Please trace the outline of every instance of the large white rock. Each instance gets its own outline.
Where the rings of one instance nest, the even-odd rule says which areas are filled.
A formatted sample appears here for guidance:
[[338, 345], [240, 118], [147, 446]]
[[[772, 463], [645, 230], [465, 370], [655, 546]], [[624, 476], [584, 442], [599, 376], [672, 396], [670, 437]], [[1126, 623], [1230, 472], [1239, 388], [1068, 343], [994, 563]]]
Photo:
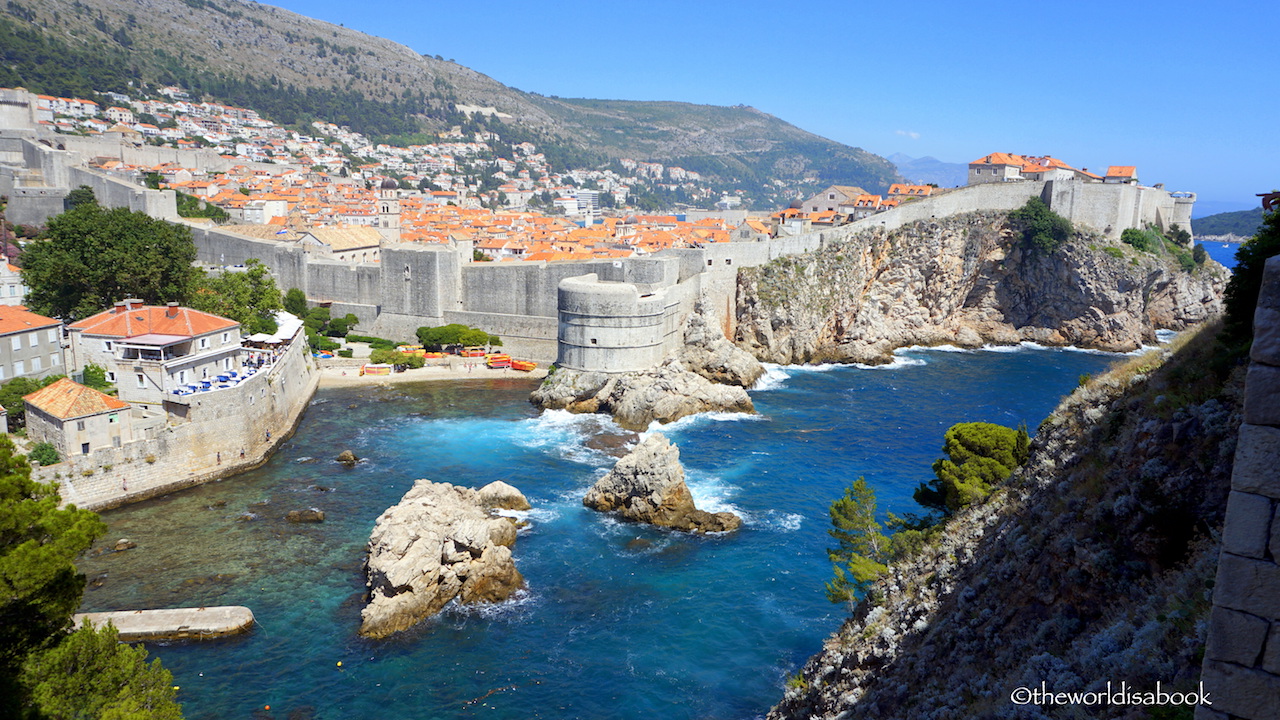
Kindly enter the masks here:
[[516, 489], [504, 483], [493, 483], [478, 490], [419, 479], [398, 504], [384, 512], [377, 520], [368, 545], [366, 566], [369, 602], [362, 612], [361, 635], [380, 638], [407, 628], [436, 613], [456, 597], [462, 603], [501, 602], [525, 585], [509, 551], [517, 537], [513, 519], [492, 515], [493, 508], [529, 508], [527, 500]]
[[613, 469], [590, 489], [584, 498], [584, 505], [593, 509], [606, 512], [616, 511], [625, 519], [700, 533], [711, 532], [725, 532], [737, 529], [741, 523], [740, 517], [728, 512], [710, 513], [697, 509], [684, 478], [684, 471], [679, 459], [679, 449], [660, 433], [651, 433], [632, 452], [618, 461]]

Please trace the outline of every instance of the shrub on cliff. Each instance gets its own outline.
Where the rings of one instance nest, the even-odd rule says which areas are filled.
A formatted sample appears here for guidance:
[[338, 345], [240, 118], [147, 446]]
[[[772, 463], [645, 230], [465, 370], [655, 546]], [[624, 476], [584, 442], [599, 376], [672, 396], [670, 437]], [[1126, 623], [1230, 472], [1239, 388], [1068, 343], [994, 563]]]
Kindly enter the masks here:
[[867, 484], [864, 477], [859, 477], [845, 491], [844, 495], [830, 506], [829, 513], [833, 527], [827, 533], [837, 541], [837, 548], [827, 550], [828, 558], [833, 564], [834, 578], [826, 584], [826, 594], [832, 602], [851, 601], [886, 570], [889, 559], [890, 539], [881, 532], [882, 527], [876, 519], [877, 503], [874, 492]]
[[1046, 253], [1052, 253], [1068, 240], [1074, 230], [1070, 221], [1054, 212], [1038, 197], [1031, 197], [1024, 206], [1010, 213], [1009, 218], [1014, 228], [1021, 233], [1024, 243], [1035, 250]]
[[936, 477], [928, 483], [922, 483], [913, 494], [914, 499], [924, 507], [948, 515], [987, 496], [995, 485], [1007, 479], [1014, 469], [1026, 461], [1029, 448], [1029, 438], [1025, 427], [1014, 429], [991, 423], [974, 422], [955, 424], [945, 433], [943, 451], [947, 457], [941, 458], [932, 465]]
[[1264, 267], [1267, 259], [1280, 253], [1280, 210], [1264, 214], [1262, 225], [1255, 236], [1240, 246], [1236, 254], [1237, 263], [1225, 292], [1226, 330], [1231, 340], [1236, 343], [1248, 342], [1253, 336], [1253, 319], [1261, 286]]

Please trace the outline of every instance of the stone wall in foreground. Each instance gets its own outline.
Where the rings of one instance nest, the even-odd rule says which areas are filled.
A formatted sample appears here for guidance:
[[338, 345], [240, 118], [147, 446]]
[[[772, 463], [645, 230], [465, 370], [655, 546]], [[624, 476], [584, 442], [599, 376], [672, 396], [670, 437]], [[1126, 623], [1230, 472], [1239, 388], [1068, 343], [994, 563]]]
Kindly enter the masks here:
[[1280, 716], [1280, 477], [1280, 257], [1269, 259], [1255, 317], [1255, 336], [1245, 390], [1244, 423], [1240, 429], [1230, 495], [1224, 527], [1202, 680], [1213, 704], [1197, 708], [1196, 720], [1273, 720]]

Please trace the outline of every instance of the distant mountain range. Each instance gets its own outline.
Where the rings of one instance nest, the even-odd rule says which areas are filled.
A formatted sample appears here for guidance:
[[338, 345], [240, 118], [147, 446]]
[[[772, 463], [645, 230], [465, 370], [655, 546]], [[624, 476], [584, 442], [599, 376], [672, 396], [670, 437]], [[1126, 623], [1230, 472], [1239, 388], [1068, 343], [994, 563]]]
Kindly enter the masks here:
[[932, 157], [914, 158], [901, 153], [896, 153], [886, 158], [895, 165], [899, 173], [909, 181], [918, 184], [935, 184], [941, 187], [953, 187], [965, 185], [968, 180], [968, 163], [947, 163]]
[[778, 205], [832, 184], [856, 185], [879, 191], [902, 179], [886, 158], [823, 138], [751, 107], [556, 98], [518, 90], [456, 63], [420, 53], [391, 41], [248, 0], [12, 0], [0, 9], [0, 86], [22, 86], [39, 93], [84, 97], [96, 90], [136, 93], [140, 84], [177, 84], [200, 96], [255, 109], [278, 123], [302, 127], [313, 119], [329, 120], [378, 139], [407, 142], [459, 124], [466, 130], [493, 130], [509, 144], [529, 140], [543, 149], [555, 169], [596, 166], [624, 157], [679, 166], [702, 173], [718, 191], [744, 193], [760, 206]]

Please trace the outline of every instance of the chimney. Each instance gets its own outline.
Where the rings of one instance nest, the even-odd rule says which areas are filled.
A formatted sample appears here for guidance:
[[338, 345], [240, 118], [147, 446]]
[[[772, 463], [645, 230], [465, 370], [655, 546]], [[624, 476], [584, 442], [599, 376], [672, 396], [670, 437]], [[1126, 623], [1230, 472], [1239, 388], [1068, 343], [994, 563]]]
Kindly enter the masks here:
[[112, 312], [113, 314], [117, 314], [123, 312], [126, 308], [126, 303], [122, 301], [116, 301], [114, 305]]
[[143, 305], [143, 301], [136, 298], [127, 298], [122, 302], [125, 311], [130, 311], [136, 309], [140, 309]]
[[170, 318], [174, 318], [177, 316], [178, 312], [179, 303], [175, 302], [167, 302], [166, 317]]

